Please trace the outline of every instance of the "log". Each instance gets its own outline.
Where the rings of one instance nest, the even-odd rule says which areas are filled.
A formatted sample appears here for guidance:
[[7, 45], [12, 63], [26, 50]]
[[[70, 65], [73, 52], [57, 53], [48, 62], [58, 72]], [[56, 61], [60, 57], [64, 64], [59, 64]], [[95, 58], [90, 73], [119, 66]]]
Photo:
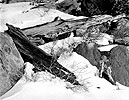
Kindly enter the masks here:
[[[64, 20], [58, 17], [56, 17], [54, 21], [39, 25], [35, 26], [22, 29], [22, 31], [29, 39], [31, 41], [34, 43], [36, 43], [35, 41], [39, 40], [37, 41], [40, 43], [36, 45], [45, 44], [42, 41], [44, 40], [46, 43], [51, 41], [65, 38], [69, 36], [71, 34], [69, 33], [74, 33], [74, 36], [83, 36], [83, 35], [88, 38], [90, 39], [92, 37], [94, 39], [100, 35], [99, 32], [95, 34], [97, 35], [92, 35], [92, 34], [90, 30], [94, 28], [95, 30], [94, 26], [101, 25], [106, 29], [107, 28], [107, 29], [111, 26], [107, 27], [103, 25], [101, 24], [108, 24], [107, 22], [109, 21], [110, 22], [115, 19], [111, 16], [107, 15], [102, 15], [104, 16], [98, 16], [91, 18], [86, 18], [74, 20], [70, 19], [72, 20]], [[88, 34], [90, 34], [90, 37], [88, 37]], [[104, 32], [102, 31], [100, 30], [100, 32]], [[122, 17], [121, 15], [120, 17]]]
[[97, 40], [99, 36], [100, 38], [102, 37], [100, 33], [106, 33], [112, 26], [111, 27], [111, 22], [116, 21], [124, 17], [125, 17], [125, 15], [121, 15], [114, 17], [113, 17], [109, 15], [102, 15], [100, 16], [96, 16], [89, 18], [85, 18], [73, 20], [73, 19], [68, 20], [64, 20], [59, 17], [57, 17], [51, 22], [50, 22], [43, 24], [38, 25], [31, 27], [29, 27], [22, 29], [22, 32], [28, 37], [30, 41], [34, 43], [38, 46], [39, 45], [43, 45], [41, 44], [47, 43], [51, 41], [63, 39], [69, 37], [71, 33], [74, 33], [74, 36], [82, 36], [89, 40]]
[[56, 76], [62, 78], [60, 79], [64, 79], [69, 82], [73, 84], [74, 85], [80, 85], [78, 81], [76, 80], [76, 76], [71, 72], [59, 64], [53, 57], [49, 55], [39, 48], [30, 42], [27, 37], [23, 34], [19, 28], [16, 28], [11, 25], [7, 24], [8, 30], [5, 32], [8, 34], [12, 37], [13, 40], [16, 45], [17, 48], [21, 54], [24, 60], [31, 63], [35, 66], [35, 70], [33, 71], [47, 71]]
[[29, 39], [31, 41], [37, 45], [41, 45], [45, 43], [43, 42], [47, 43], [55, 40], [59, 40], [64, 39], [70, 36], [71, 32], [74, 32], [75, 34], [76, 29], [78, 29], [81, 25], [85, 24], [86, 20], [87, 20], [86, 18], [78, 20], [64, 20], [59, 17], [56, 17], [52, 22], [44, 23], [46, 24], [37, 25], [35, 26], [22, 29], [21, 29], [22, 31]]

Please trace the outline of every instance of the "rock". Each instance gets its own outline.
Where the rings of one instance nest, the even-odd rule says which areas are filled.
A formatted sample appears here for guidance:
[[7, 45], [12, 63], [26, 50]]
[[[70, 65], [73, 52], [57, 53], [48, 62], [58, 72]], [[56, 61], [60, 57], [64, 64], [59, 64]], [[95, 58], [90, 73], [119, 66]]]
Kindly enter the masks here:
[[11, 38], [11, 36], [10, 38], [7, 34], [3, 33], [0, 33], [0, 96], [1, 96], [12, 88], [22, 76], [23, 74], [23, 66], [24, 62], [21, 57]]
[[[112, 8], [114, 4], [115, 0], [80, 0], [81, 2], [81, 7], [80, 5], [81, 9], [82, 15], [89, 16], [97, 15], [104, 14], [109, 14], [109, 13]], [[108, 8], [107, 6], [108, 4]]]
[[78, 13], [79, 7], [79, 3], [77, 1], [79, 0], [63, 0], [63, 1], [57, 4], [56, 3], [56, 8], [61, 11], [67, 13], [74, 15], [77, 15]]
[[114, 30], [114, 32], [113, 30], [111, 34], [114, 35], [115, 39], [118, 39], [123, 38], [129, 36], [129, 20], [125, 18], [123, 18], [119, 19], [116, 23], [115, 27], [116, 27]]
[[79, 44], [77, 47], [77, 49], [76, 47], [74, 51], [76, 52], [87, 59], [88, 61], [89, 59], [89, 61], [92, 65], [97, 66], [100, 60], [101, 55], [99, 51], [96, 46], [97, 45], [95, 45], [91, 43], [89, 44], [85, 43], [81, 43], [83, 44]]
[[124, 13], [128, 15], [129, 13], [129, 9], [128, 11], [129, 7], [129, 1], [127, 0], [116, 0], [116, 2], [113, 7], [111, 13], [113, 15], [123, 14]]
[[121, 84], [129, 87], [129, 51], [126, 46], [116, 46], [118, 47], [114, 47], [111, 51], [110, 57], [111, 67], [112, 73], [111, 74], [114, 80], [120, 83]]
[[115, 26], [116, 28], [115, 27], [111, 34], [114, 36], [114, 43], [117, 44], [125, 45], [129, 45], [129, 20], [125, 18], [121, 18], [123, 19], [118, 20]]

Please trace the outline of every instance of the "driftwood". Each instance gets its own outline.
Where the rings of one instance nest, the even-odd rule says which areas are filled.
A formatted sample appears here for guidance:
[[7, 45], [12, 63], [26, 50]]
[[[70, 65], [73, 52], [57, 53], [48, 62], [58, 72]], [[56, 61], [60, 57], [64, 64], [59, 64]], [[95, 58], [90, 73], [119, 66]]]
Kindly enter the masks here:
[[8, 28], [9, 29], [5, 32], [7, 33], [11, 36], [13, 40], [16, 45], [17, 48], [21, 54], [24, 60], [29, 62], [33, 64], [35, 66], [35, 70], [33, 71], [47, 71], [56, 76], [62, 78], [60, 79], [64, 79], [69, 82], [75, 85], [79, 85], [79, 83], [76, 79], [76, 76], [71, 72], [62, 66], [51, 56], [46, 53], [42, 50], [31, 43], [28, 39], [21, 31], [19, 28], [16, 28], [11, 25], [7, 24]]

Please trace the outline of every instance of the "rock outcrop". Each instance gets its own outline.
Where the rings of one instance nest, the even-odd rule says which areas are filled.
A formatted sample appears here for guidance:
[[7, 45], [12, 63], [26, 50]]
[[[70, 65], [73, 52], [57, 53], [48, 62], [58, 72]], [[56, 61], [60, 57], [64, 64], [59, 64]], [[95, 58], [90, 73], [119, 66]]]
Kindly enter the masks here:
[[20, 55], [20, 54], [14, 44], [13, 41], [10, 36], [4, 33], [0, 33], [0, 96], [1, 96], [12, 88], [22, 76], [24, 72], [22, 71], [24, 70], [23, 66], [24, 62]]

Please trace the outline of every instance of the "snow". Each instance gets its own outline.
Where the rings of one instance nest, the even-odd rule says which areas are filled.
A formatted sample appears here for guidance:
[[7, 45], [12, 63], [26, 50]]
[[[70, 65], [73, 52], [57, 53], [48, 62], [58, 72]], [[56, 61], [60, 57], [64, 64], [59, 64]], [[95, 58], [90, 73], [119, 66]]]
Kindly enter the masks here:
[[112, 45], [102, 46], [98, 48], [100, 51], [109, 51], [113, 48], [119, 45], [115, 44], [114, 44]]
[[102, 45], [109, 45], [109, 41], [112, 42], [113, 40], [113, 36], [109, 35], [105, 33], [101, 33], [101, 37], [97, 40], [96, 41], [97, 44]]
[[[54, 77], [50, 73], [46, 72], [41, 72], [34, 76], [36, 76], [33, 81], [29, 81], [24, 77], [19, 81], [18, 82], [13, 88], [0, 98], [0, 100], [87, 100], [128, 100], [129, 96], [129, 88], [118, 84], [120, 90], [117, 89], [118, 87], [111, 84], [109, 82], [102, 78], [99, 78], [96, 73], [97, 73], [97, 69], [96, 67], [91, 65], [88, 60], [74, 52], [66, 58], [66, 57], [62, 55], [58, 60], [58, 62], [72, 71], [72, 69], [77, 76], [79, 81], [81, 78], [84, 79], [83, 82], [87, 90], [84, 91], [83, 88], [85, 87], [74, 87], [67, 82], [58, 78]], [[26, 67], [27, 67], [32, 66], [31, 64], [27, 63], [26, 62]], [[80, 70], [80, 68], [84, 68], [85, 69], [80, 71], [82, 72], [79, 72]], [[77, 71], [74, 70], [78, 67], [79, 67]], [[68, 87], [73, 87], [73, 89], [69, 88], [65, 88]], [[30, 73], [30, 68], [29, 71], [28, 73]], [[79, 77], [79, 76], [80, 75], [82, 77]], [[79, 75], [78, 72], [80, 73]]]
[[44, 23], [53, 21], [56, 17], [60, 17], [65, 20], [67, 19], [71, 20], [69, 19], [78, 19], [87, 18], [82, 16], [78, 17], [64, 13], [54, 9], [40, 8], [30, 9], [34, 6], [30, 5], [29, 6], [29, 2], [24, 2], [22, 3], [5, 4], [0, 4], [0, 14], [1, 12], [0, 20], [1, 18], [0, 23], [0, 31], [3, 32], [5, 30], [7, 30], [7, 28], [5, 24], [8, 23], [14, 25], [16, 27], [18, 27], [22, 29], [27, 27], [31, 27], [37, 25], [44, 24]]
[[[86, 59], [80, 55], [75, 52], [69, 52], [71, 53], [66, 52], [61, 54], [58, 60], [60, 64], [68, 69], [72, 72], [77, 76], [77, 80], [84, 86], [74, 86], [64, 80], [62, 80], [54, 76], [47, 72], [43, 72], [33, 73], [32, 68], [35, 67], [31, 64], [27, 62], [25, 64], [25, 72], [24, 76], [20, 79], [14, 87], [0, 98], [0, 100], [128, 100], [129, 96], [129, 88], [118, 83], [116, 87], [104, 79], [98, 77], [98, 71], [96, 67], [96, 66], [91, 65], [91, 63]], [[7, 22], [17, 27], [24, 28], [33, 26], [53, 21], [55, 17], [59, 16], [63, 19], [80, 19], [85, 17], [78, 17], [66, 14], [62, 12], [53, 9], [49, 9], [46, 13], [44, 8], [35, 9], [29, 10], [32, 6], [27, 2], [25, 3], [21, 3], [5, 5], [6, 4], [0, 4], [0, 11], [2, 15], [3, 16], [0, 16], [1, 21], [0, 24], [0, 31], [3, 31], [8, 28], [5, 25]], [[51, 42], [47, 44], [38, 47], [44, 50], [48, 53], [51, 54], [51, 50], [54, 45], [54, 49], [56, 53], [56, 55], [60, 47], [62, 48], [65, 47], [65, 50], [71, 50], [67, 47], [75, 42], [78, 43], [82, 42], [82, 38], [75, 38], [71, 37], [66, 39], [55, 42], [55, 43]], [[100, 51], [109, 51], [114, 47], [118, 45], [108, 45], [111, 40], [112, 42], [112, 37], [108, 36], [110, 35], [103, 34], [103, 38], [97, 41], [98, 44], [105, 45], [109, 46], [105, 46], [99, 47]]]
[[47, 53], [51, 55], [52, 54], [60, 56], [58, 55], [65, 52], [70, 52], [72, 49], [73, 48], [77, 46], [79, 44], [84, 41], [83, 38], [79, 37], [68, 37], [68, 38], [56, 41], [47, 43], [43, 45], [38, 46], [39, 48], [43, 50]]
[[[84, 98], [83, 94], [80, 95], [79, 93], [75, 93], [72, 91], [68, 89], [67, 89], [60, 84], [61, 83], [55, 83], [57, 84], [50, 82], [31, 82], [27, 83], [21, 87], [21, 90], [10, 97], [6, 98], [2, 97], [5, 98], [2, 100], [80, 100], [78, 99], [82, 100], [80, 99], [84, 100], [85, 97]], [[85, 95], [86, 95], [88, 100], [92, 100], [96, 98], [91, 94], [89, 93], [85, 93]]]

